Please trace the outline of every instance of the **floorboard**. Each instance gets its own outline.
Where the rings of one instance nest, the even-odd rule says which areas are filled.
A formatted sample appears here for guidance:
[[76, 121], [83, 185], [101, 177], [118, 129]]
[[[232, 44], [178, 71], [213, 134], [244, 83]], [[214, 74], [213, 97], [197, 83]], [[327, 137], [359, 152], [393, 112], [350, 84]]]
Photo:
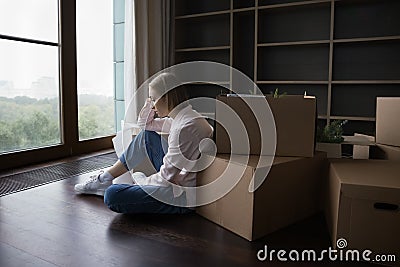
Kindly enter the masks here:
[[[87, 178], [90, 174], [86, 174], [2, 197], [0, 199], [0, 266], [110, 266], [144, 266], [148, 267], [167, 266], [311, 266], [306, 262], [259, 262], [255, 254], [266, 245], [274, 249], [291, 249], [300, 248], [327, 249], [330, 244], [329, 237], [322, 214], [318, 214], [298, 223], [253, 242], [249, 242], [242, 238], [195, 214], [185, 215], [123, 215], [114, 213], [106, 208], [101, 197], [76, 195], [73, 190], [74, 184]], [[326, 262], [312, 265], [313, 266], [343, 266], [344, 264]], [[373, 264], [360, 263], [356, 266], [371, 266]], [[355, 266], [354, 262], [347, 266]]]

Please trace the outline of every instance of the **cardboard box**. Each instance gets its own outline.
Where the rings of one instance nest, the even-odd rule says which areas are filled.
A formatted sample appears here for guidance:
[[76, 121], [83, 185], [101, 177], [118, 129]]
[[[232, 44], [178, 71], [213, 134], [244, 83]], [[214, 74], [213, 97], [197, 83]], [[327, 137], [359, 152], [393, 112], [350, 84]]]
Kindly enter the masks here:
[[400, 113], [400, 97], [377, 97], [376, 116], [376, 143], [393, 146], [400, 146], [400, 119], [399, 121]]
[[374, 254], [395, 254], [398, 260], [400, 256], [400, 214], [399, 210], [400, 202], [400, 164], [394, 161], [376, 160], [367, 160], [336, 159], [330, 160], [329, 175], [327, 186], [325, 214], [332, 240], [332, 245], [336, 248], [336, 240], [344, 237], [347, 241], [347, 249], [371, 250]]
[[383, 152], [381, 158], [387, 160], [396, 161], [400, 161], [400, 147], [383, 145], [381, 144], [377, 144], [377, 146], [379, 149], [379, 150]]
[[[274, 157], [270, 172], [260, 187], [255, 192], [249, 193], [249, 184], [255, 172], [259, 156], [251, 155], [249, 161], [245, 161], [246, 156], [236, 155], [218, 154], [211, 166], [197, 175], [198, 186], [211, 183], [225, 171], [229, 163], [238, 166], [244, 166], [245, 170], [243, 175], [238, 183], [231, 191], [221, 198], [210, 204], [196, 208], [197, 213], [215, 223], [251, 241], [303, 219], [321, 210], [320, 200], [321, 182], [324, 175], [322, 170], [327, 162], [325, 153], [317, 152], [313, 158], [285, 157]], [[263, 162], [269, 162], [268, 156], [260, 156]], [[208, 196], [197, 193], [198, 199]]]
[[[296, 95], [286, 95], [278, 99], [271, 96], [265, 96], [272, 112], [276, 128], [276, 156], [313, 157], [315, 145], [316, 105], [316, 101], [315, 97]], [[257, 97], [252, 96], [220, 95], [216, 98], [230, 107], [237, 113], [247, 129], [250, 145], [250, 154], [260, 155], [272, 155], [267, 152], [261, 151], [261, 134], [259, 125], [252, 111], [242, 98], [244, 98], [248, 101], [257, 101]], [[232, 150], [228, 134], [222, 126], [218, 124], [216, 126], [216, 142], [218, 154], [219, 153], [247, 154], [245, 149], [239, 144], [235, 144], [236, 148]], [[221, 121], [228, 124], [236, 124], [235, 119], [226, 115], [221, 107], [221, 103], [217, 102], [216, 109], [216, 122]], [[272, 127], [273, 123], [270, 122], [268, 116], [266, 115], [261, 117]], [[267, 132], [273, 129], [262, 129], [264, 136], [272, 136]], [[265, 104], [265, 100], [259, 101], [260, 105]], [[262, 140], [269, 142], [274, 140]]]

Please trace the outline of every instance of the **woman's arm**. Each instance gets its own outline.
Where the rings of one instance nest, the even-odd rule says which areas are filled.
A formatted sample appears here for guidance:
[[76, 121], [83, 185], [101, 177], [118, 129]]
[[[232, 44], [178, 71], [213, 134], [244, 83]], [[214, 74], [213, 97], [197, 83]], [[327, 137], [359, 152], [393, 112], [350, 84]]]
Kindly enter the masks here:
[[172, 119], [170, 118], [154, 118], [155, 114], [155, 111], [152, 105], [150, 98], [146, 100], [145, 104], [139, 114], [137, 123], [141, 129], [145, 130], [169, 133], [172, 121]]

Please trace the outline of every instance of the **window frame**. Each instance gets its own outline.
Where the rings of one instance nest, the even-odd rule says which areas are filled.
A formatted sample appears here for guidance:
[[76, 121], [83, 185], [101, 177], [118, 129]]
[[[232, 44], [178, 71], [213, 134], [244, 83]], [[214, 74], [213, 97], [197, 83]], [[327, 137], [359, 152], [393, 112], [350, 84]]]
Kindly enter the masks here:
[[60, 122], [61, 144], [45, 147], [19, 151], [11, 152], [0, 155], [0, 170], [10, 169], [26, 165], [38, 163], [65, 157], [72, 156], [112, 148], [112, 139], [115, 135], [86, 140], [79, 140], [78, 125], [78, 108], [77, 85], [77, 62], [76, 29], [76, 0], [58, 0], [58, 4], [59, 20], [58, 24], [59, 30], [59, 42], [55, 43], [2, 35], [2, 39], [11, 39], [15, 41], [19, 41], [50, 45], [59, 47], [59, 68], [60, 112]]

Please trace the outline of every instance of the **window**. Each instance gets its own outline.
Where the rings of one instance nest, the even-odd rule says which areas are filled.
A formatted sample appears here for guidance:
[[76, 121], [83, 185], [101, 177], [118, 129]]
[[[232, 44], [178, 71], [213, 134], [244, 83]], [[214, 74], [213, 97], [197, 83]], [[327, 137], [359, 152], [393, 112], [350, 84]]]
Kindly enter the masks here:
[[111, 148], [116, 125], [114, 117], [113, 52], [113, 0], [92, 1], [88, 0], [0, 0], [0, 169], [7, 169], [43, 161]]
[[115, 134], [114, 103], [113, 66], [113, 0], [77, 0], [77, 78], [78, 104], [79, 140], [82, 140]]
[[15, 151], [58, 144], [62, 143], [60, 119], [59, 60], [58, 4], [57, 0], [11, 0], [9, 1], [0, 1], [0, 130], [0, 154]]

